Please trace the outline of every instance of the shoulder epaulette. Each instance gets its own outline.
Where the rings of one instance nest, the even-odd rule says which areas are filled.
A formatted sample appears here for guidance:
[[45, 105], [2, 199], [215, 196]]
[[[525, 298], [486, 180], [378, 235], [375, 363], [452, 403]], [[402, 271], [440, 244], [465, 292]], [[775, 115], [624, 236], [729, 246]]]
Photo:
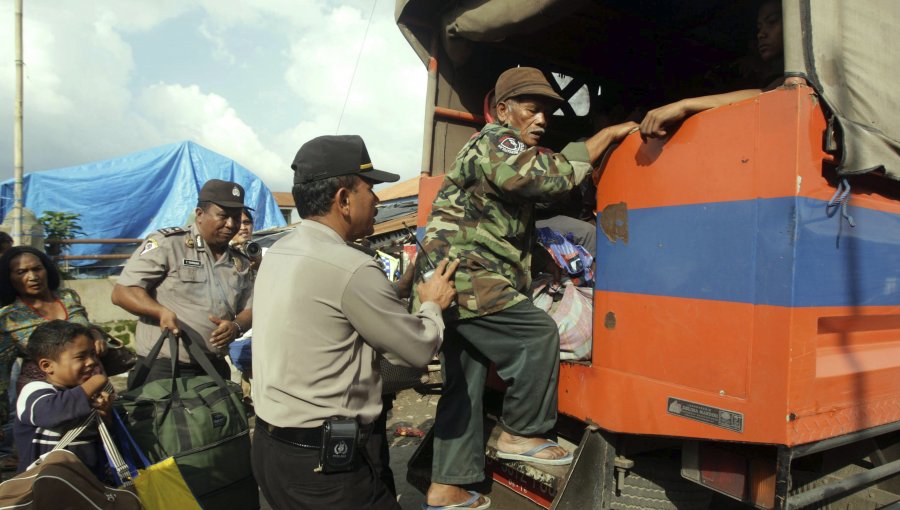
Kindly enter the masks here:
[[169, 227], [163, 228], [158, 230], [159, 233], [166, 237], [177, 235], [185, 234], [188, 232], [186, 229], [179, 227]]
[[347, 242], [346, 245], [357, 250], [366, 254], [372, 257], [377, 257], [377, 252], [372, 249], [353, 242]]

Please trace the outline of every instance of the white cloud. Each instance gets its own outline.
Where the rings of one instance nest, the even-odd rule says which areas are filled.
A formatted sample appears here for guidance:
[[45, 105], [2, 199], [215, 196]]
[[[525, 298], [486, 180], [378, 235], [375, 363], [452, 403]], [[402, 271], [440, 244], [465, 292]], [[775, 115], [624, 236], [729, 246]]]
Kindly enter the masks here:
[[229, 64], [234, 64], [236, 59], [234, 55], [228, 50], [225, 39], [217, 33], [213, 33], [207, 25], [206, 22], [200, 25], [198, 30], [202, 36], [210, 42], [213, 48], [212, 57], [217, 60]]
[[[314, 122], [302, 122], [290, 133], [299, 144], [316, 135], [354, 133], [362, 136], [376, 165], [410, 178], [420, 172], [426, 74], [422, 66], [398, 31], [391, 16], [380, 16], [373, 21], [363, 46], [368, 13], [343, 5], [328, 13], [325, 22], [291, 45], [289, 54], [291, 62], [284, 78], [300, 99], [307, 103], [316, 114]], [[362, 54], [351, 88], [350, 81], [362, 45]], [[342, 118], [340, 112], [346, 98], [347, 105]]]
[[[25, 8], [26, 116], [26, 171], [76, 165], [189, 138], [250, 168], [275, 190], [289, 190], [291, 177], [287, 166], [300, 144], [315, 136], [335, 133], [345, 97], [348, 103], [338, 132], [362, 134], [376, 165], [410, 178], [419, 172], [426, 72], [393, 23], [393, 3], [382, 0], [369, 30], [350, 95], [346, 97], [372, 3], [352, 0], [339, 4], [313, 0], [274, 0], [265, 2], [161, 0], [137, 3], [105, 0], [89, 3], [29, 3]], [[154, 78], [135, 56], [152, 50], [165, 37], [167, 44], [190, 41], [192, 54], [205, 52], [209, 57], [195, 63], [204, 71], [184, 78], [171, 74]], [[273, 92], [258, 95], [250, 86], [219, 90], [217, 78], [261, 70], [254, 58], [270, 58], [268, 69], [277, 69], [279, 74], [266, 78], [273, 86], [279, 104], [293, 105], [298, 111], [296, 122], [287, 127], [265, 124]], [[0, 52], [0, 90], [0, 130], [0, 153], [12, 154], [13, 45], [2, 44]], [[240, 50], [248, 32], [265, 39], [269, 48], [283, 49], [249, 59]], [[12, 2], [0, 3], [0, 19], [12, 20]], [[173, 26], [183, 30], [185, 15], [191, 18], [191, 33], [173, 33]], [[11, 177], [12, 161], [0, 165], [0, 178]], [[172, 69], [181, 69], [186, 62], [172, 62]]]
[[50, 4], [50, 8], [56, 9], [62, 12], [70, 19], [75, 20], [97, 18], [106, 18], [115, 29], [122, 32], [144, 32], [152, 29], [167, 21], [176, 18], [193, 9], [198, 8], [196, 2], [187, 0], [155, 0], [151, 2], [124, 2], [120, 0], [96, 0], [89, 3], [66, 5], [61, 5], [57, 3]]
[[[126, 84], [133, 69], [131, 49], [111, 26], [113, 16], [73, 17], [71, 13], [38, 3], [31, 3], [25, 12], [24, 27], [25, 96], [24, 100], [25, 114], [26, 170], [66, 166], [113, 155], [115, 146], [127, 145], [128, 131], [121, 128], [132, 96]], [[3, 62], [0, 66], [2, 76], [13, 77], [12, 60], [12, 48], [3, 44]], [[14, 93], [14, 80], [0, 80], [0, 99], [5, 104], [11, 104]], [[11, 137], [7, 137], [12, 125], [11, 114], [0, 126], [0, 142], [11, 149]], [[0, 16], [8, 20], [3, 11]]]
[[280, 187], [289, 186], [290, 180], [283, 169], [288, 165], [280, 157], [264, 147], [251, 127], [241, 120], [225, 98], [214, 94], [203, 94], [196, 85], [187, 86], [160, 83], [146, 88], [137, 103], [137, 110], [157, 132], [157, 138], [190, 139], [214, 151], [224, 154], [250, 169], [268, 183], [278, 183]]

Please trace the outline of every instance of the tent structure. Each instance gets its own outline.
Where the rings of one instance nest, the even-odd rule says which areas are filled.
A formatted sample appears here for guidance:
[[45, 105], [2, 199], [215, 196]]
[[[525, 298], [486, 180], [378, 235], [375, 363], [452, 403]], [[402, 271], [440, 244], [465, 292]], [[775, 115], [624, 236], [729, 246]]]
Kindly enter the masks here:
[[[80, 213], [79, 223], [87, 238], [98, 239], [123, 238], [143, 238], [157, 229], [187, 224], [197, 203], [199, 190], [207, 180], [215, 178], [237, 182], [245, 188], [245, 205], [254, 209], [254, 229], [284, 226], [285, 222], [271, 193], [260, 178], [247, 169], [228, 158], [190, 141], [185, 141], [137, 152], [117, 158], [78, 166], [25, 174], [23, 181], [24, 196], [23, 205], [39, 216], [46, 211]], [[13, 180], [7, 180], [0, 185], [0, 216], [4, 217], [11, 211], [13, 200]], [[112, 245], [73, 245], [67, 254], [79, 255], [111, 253]], [[88, 265], [93, 261], [74, 261], [72, 265]]]

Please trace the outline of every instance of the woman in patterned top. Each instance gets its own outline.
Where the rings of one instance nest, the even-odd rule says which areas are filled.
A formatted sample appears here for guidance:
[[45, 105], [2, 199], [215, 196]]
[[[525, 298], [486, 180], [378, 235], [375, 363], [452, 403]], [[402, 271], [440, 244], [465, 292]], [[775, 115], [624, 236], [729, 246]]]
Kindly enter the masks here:
[[[90, 326], [86, 311], [77, 293], [73, 290], [60, 287], [61, 278], [58, 269], [47, 255], [32, 247], [18, 246], [10, 249], [0, 257], [0, 332], [0, 401], [0, 423], [5, 423], [9, 416], [9, 399], [3, 398], [9, 389], [13, 364], [18, 357], [24, 358], [15, 393], [9, 396], [14, 398], [22, 386], [31, 381], [44, 379], [43, 372], [32, 362], [28, 360], [25, 349], [31, 334], [37, 326], [47, 321], [58, 319]], [[105, 341], [94, 341], [99, 356], [105, 349]]]

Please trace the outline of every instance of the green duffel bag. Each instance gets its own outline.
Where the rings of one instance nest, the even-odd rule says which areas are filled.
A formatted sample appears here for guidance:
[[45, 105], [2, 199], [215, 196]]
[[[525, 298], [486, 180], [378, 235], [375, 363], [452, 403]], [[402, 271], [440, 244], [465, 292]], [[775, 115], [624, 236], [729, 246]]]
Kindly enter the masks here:
[[[252, 475], [248, 419], [240, 386], [224, 379], [216, 372], [206, 355], [184, 334], [181, 339], [191, 356], [208, 375], [179, 377], [177, 367], [178, 339], [168, 331], [162, 335], [148, 355], [135, 366], [134, 388], [119, 396], [115, 405], [123, 410], [126, 427], [151, 462], [159, 462], [170, 456], [174, 458], [188, 487], [204, 509], [255, 509], [259, 508], [258, 487]], [[172, 378], [143, 384], [167, 337], [172, 355]]]

